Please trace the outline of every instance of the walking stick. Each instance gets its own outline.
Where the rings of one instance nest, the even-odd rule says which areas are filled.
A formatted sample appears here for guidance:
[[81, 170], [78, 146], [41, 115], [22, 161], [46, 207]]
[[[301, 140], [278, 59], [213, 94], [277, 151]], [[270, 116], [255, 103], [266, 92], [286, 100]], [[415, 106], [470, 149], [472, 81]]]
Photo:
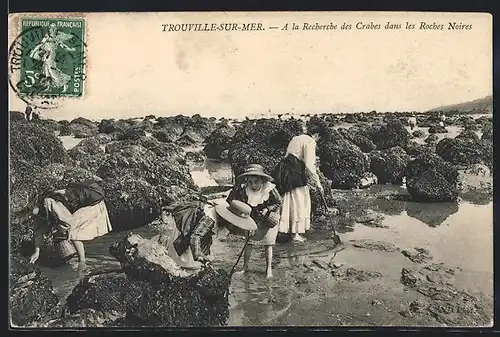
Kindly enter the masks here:
[[324, 194], [320, 191], [321, 198], [326, 212], [327, 212], [330, 218], [330, 222], [332, 225], [333, 237], [333, 241], [337, 244], [341, 244], [341, 242], [340, 238], [337, 234], [333, 226], [333, 221], [331, 213], [328, 210], [328, 206]]
[[245, 243], [242, 250], [241, 251], [236, 262], [233, 266], [230, 272], [229, 277], [231, 278], [233, 274], [235, 269], [239, 262], [243, 254], [250, 239], [250, 234], [246, 239]]

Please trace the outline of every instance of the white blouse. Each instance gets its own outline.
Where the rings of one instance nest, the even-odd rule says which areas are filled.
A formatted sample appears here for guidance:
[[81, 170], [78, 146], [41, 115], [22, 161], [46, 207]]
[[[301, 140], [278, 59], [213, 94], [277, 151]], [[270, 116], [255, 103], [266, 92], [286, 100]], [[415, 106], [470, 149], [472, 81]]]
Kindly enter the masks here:
[[312, 179], [318, 184], [320, 183], [319, 175], [317, 174], [316, 165], [316, 143], [315, 139], [310, 136], [306, 134], [293, 137], [289, 143], [287, 149], [285, 156], [289, 154], [293, 155], [303, 162], [312, 175]]

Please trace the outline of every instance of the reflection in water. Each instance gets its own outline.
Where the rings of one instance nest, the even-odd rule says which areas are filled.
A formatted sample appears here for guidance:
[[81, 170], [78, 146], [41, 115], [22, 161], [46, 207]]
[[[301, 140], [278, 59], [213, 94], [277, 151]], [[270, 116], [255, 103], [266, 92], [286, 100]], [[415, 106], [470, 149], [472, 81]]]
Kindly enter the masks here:
[[411, 217], [419, 220], [431, 227], [436, 227], [440, 225], [451, 215], [458, 212], [459, 208], [458, 203], [454, 202], [426, 203], [408, 202], [407, 201], [406, 206], [407, 215]]

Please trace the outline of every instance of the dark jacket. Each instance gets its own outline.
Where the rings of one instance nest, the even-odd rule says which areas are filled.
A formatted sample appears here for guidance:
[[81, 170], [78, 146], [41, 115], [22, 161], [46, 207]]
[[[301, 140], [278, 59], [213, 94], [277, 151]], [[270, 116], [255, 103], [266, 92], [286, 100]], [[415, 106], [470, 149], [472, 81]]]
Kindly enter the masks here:
[[271, 175], [275, 181], [276, 187], [280, 194], [283, 195], [289, 192], [298, 187], [307, 186], [307, 179], [306, 168], [305, 163], [300, 160], [292, 154], [289, 154], [279, 162], [276, 166], [273, 171]]
[[[269, 213], [276, 211], [281, 207], [282, 203], [282, 199], [277, 189], [275, 188], [270, 191], [269, 199], [264, 202], [260, 204], [253, 207], [250, 215], [253, 220], [258, 224], [262, 221], [262, 210], [267, 209]], [[228, 196], [226, 200], [229, 203], [234, 200], [238, 200], [243, 202], [248, 203], [248, 196], [246, 193], [246, 187], [243, 185], [236, 185], [231, 191]], [[234, 234], [238, 234], [243, 235], [245, 231], [234, 226], [228, 225], [226, 224], [229, 230]]]

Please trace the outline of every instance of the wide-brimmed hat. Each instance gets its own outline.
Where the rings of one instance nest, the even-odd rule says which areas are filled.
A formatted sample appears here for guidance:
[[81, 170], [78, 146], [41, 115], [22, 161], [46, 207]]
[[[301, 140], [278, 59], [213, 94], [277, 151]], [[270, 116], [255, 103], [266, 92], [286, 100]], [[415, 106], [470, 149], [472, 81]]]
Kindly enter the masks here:
[[230, 204], [225, 203], [220, 203], [216, 205], [215, 209], [218, 215], [231, 224], [239, 228], [246, 230], [257, 230], [258, 228], [256, 223], [250, 216], [252, 209], [249, 205], [243, 202], [237, 200], [233, 200]]
[[264, 168], [261, 165], [257, 164], [249, 164], [245, 169], [244, 173], [243, 173], [236, 177], [236, 181], [239, 182], [244, 178], [248, 176], [256, 176], [261, 177], [268, 181], [272, 182], [274, 179], [269, 175], [264, 172]]

